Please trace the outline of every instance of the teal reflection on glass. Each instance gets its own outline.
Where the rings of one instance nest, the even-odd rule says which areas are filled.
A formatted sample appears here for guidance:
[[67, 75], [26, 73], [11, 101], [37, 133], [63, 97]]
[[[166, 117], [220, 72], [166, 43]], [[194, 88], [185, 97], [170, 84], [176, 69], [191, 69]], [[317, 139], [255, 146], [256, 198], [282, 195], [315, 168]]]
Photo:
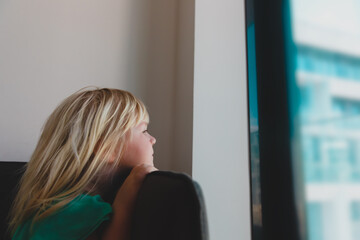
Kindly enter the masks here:
[[[258, 119], [258, 112], [257, 89], [256, 62], [255, 41], [255, 26], [252, 18], [248, 24], [247, 31], [247, 52], [248, 74], [248, 90], [249, 112], [250, 141], [250, 159], [251, 173], [252, 209], [252, 218], [254, 231], [260, 231], [254, 229], [262, 226], [261, 201], [260, 173], [260, 163], [259, 142]], [[252, 11], [254, 9], [248, 8], [248, 11]], [[248, 12], [249, 15], [254, 15], [250, 12]]]
[[258, 127], [258, 113], [257, 90], [257, 85], [256, 64], [255, 41], [255, 26], [256, 25], [252, 24], [247, 28], [247, 39], [248, 61], [248, 75], [249, 81], [248, 79], [249, 97], [249, 109], [250, 121], [250, 125], [255, 131]]

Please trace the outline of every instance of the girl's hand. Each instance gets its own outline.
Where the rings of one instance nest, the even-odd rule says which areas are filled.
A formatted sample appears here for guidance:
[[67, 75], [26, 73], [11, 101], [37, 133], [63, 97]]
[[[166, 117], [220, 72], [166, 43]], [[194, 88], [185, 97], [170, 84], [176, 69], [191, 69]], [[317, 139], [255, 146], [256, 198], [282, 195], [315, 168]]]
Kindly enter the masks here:
[[113, 208], [114, 212], [119, 211], [131, 211], [137, 196], [138, 191], [146, 175], [151, 172], [158, 170], [154, 166], [145, 164], [141, 164], [134, 167], [118, 191], [114, 200], [113, 204]]
[[109, 224], [105, 230], [103, 234], [102, 239], [118, 239], [125, 240], [130, 239], [130, 230], [131, 218], [137, 194], [146, 175], [151, 172], [157, 170], [154, 166], [150, 165], [142, 164], [133, 168], [129, 175], [118, 191], [115, 198], [112, 206], [113, 208], [113, 215], [111, 220]]

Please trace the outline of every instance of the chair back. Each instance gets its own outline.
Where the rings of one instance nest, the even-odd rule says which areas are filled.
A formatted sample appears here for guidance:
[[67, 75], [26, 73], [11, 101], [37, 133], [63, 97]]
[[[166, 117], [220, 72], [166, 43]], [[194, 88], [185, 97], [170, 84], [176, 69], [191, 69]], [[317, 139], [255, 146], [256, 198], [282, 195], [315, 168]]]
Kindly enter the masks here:
[[185, 240], [208, 240], [208, 235], [207, 221], [204, 200], [200, 186], [188, 176], [186, 174], [161, 171], [156, 171], [147, 175], [139, 191], [138, 198], [135, 207], [131, 235], [131, 240]]
[[6, 240], [10, 239], [10, 235], [8, 231], [8, 216], [11, 206], [16, 194], [17, 185], [20, 179], [24, 172], [26, 162], [0, 162], [0, 221], [0, 239]]

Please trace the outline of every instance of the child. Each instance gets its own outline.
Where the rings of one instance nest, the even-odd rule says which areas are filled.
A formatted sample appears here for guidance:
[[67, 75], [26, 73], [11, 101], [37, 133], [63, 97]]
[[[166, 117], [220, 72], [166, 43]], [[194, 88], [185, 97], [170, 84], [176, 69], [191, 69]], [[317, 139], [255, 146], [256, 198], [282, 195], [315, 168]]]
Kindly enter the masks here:
[[[43, 129], [41, 136], [20, 183], [19, 190], [13, 205], [10, 226], [14, 240], [21, 239], [115, 239], [120, 240], [129, 239], [130, 223], [130, 218], [138, 190], [146, 174], [157, 169], [153, 167], [153, 146], [156, 141], [147, 131], [149, 117], [144, 104], [130, 93], [125, 91], [114, 89], [96, 89], [94, 90], [80, 90], [64, 100], [49, 117]], [[121, 172], [133, 169], [117, 193], [112, 205], [106, 202], [102, 198], [106, 193], [113, 177]]]

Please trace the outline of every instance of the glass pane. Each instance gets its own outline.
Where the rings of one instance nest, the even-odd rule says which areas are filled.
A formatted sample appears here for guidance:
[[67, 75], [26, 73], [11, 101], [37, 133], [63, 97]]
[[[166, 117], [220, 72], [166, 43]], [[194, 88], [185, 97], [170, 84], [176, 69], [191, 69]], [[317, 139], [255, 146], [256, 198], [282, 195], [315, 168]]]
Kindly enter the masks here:
[[296, 45], [296, 86], [299, 93], [299, 115], [300, 123], [299, 127], [303, 176], [305, 188], [306, 224], [306, 232], [308, 240], [353, 240], [360, 239], [360, 0], [291, 0], [291, 13], [293, 38]]
[[250, 151], [251, 180], [252, 222], [252, 240], [262, 240], [262, 214], [261, 195], [260, 172], [260, 162], [259, 139], [258, 109], [257, 92], [256, 58], [255, 33], [254, 12], [252, 0], [246, 0], [246, 18], [247, 30], [246, 28], [247, 44], [248, 80], [248, 86], [249, 122]]
[[250, 155], [251, 177], [251, 189], [252, 197], [251, 195], [252, 205], [252, 232], [253, 240], [262, 240], [262, 234], [261, 230], [262, 226], [262, 215], [260, 174], [260, 162], [259, 139], [258, 109], [257, 94], [256, 62], [255, 45], [255, 25], [251, 21], [247, 28], [247, 49], [248, 71], [248, 90], [249, 112], [249, 125], [250, 147]]

